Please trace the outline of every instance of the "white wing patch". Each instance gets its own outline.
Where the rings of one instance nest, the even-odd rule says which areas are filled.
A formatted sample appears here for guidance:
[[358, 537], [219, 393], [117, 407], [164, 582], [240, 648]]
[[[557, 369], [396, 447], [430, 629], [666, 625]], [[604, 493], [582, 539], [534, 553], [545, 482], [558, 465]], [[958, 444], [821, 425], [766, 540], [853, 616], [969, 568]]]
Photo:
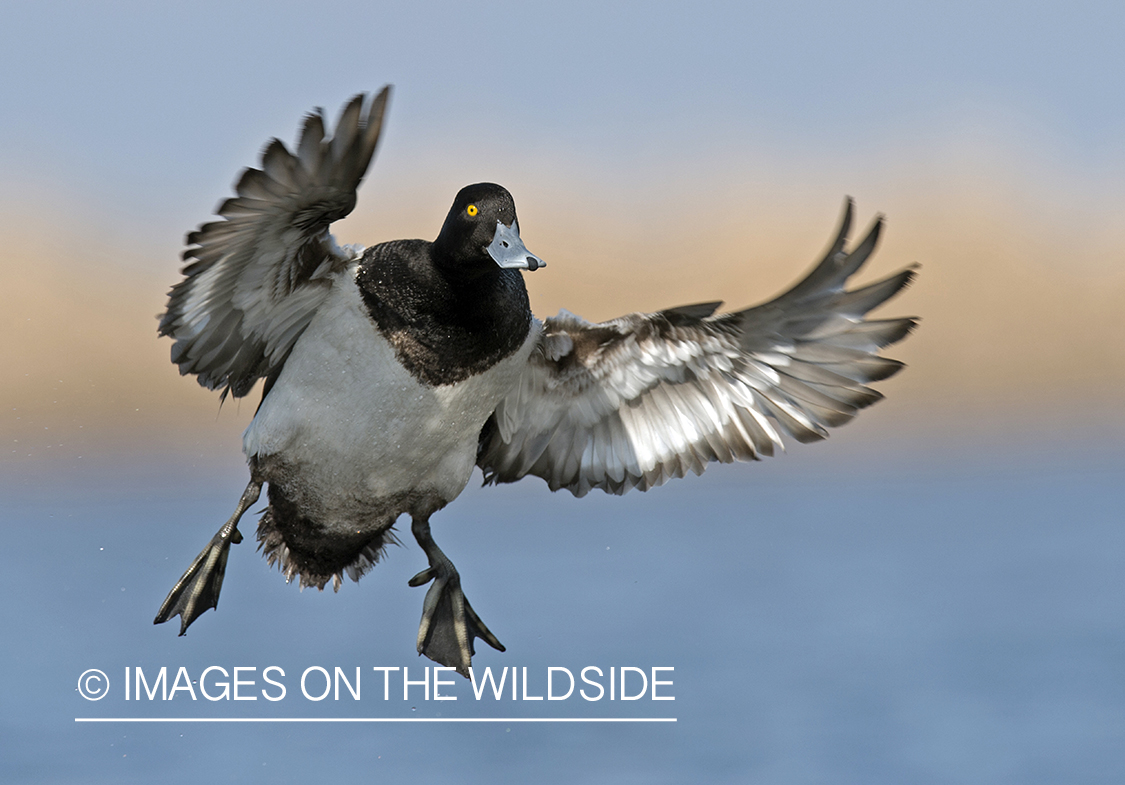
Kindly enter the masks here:
[[651, 314], [634, 314], [601, 324], [590, 323], [565, 311], [546, 321], [543, 337], [515, 389], [501, 402], [482, 436], [478, 458], [487, 482], [512, 482], [530, 473], [544, 478], [552, 489], [567, 488], [580, 497], [595, 487], [613, 493], [653, 487], [688, 472], [701, 473], [710, 461], [755, 460], [783, 448], [782, 432], [802, 442], [817, 440], [883, 396], [865, 384], [893, 375], [902, 364], [879, 356], [878, 350], [903, 338], [915, 324], [914, 319], [865, 320], [864, 314], [905, 287], [915, 273], [910, 268], [875, 284], [848, 292], [843, 286], [875, 250], [880, 222], [851, 254], [843, 251], [853, 211], [849, 200], [836, 242], [822, 261], [795, 287], [772, 301], [741, 312], [713, 315], [719, 302], [683, 307]]

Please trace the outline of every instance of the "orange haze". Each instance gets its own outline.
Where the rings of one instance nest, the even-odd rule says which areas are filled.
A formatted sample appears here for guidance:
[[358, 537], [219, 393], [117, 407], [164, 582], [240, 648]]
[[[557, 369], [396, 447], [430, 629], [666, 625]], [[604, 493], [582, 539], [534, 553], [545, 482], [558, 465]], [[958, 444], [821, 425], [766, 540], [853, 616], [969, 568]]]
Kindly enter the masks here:
[[[914, 261], [923, 265], [918, 283], [883, 309], [882, 314], [922, 316], [919, 332], [889, 352], [911, 367], [879, 386], [890, 399], [860, 418], [872, 428], [948, 435], [988, 427], [1044, 432], [1075, 427], [1122, 432], [1125, 397], [1125, 231], [1120, 220], [1123, 204], [1040, 196], [1005, 181], [924, 182], [905, 176], [885, 179], [858, 191], [856, 239], [878, 209], [887, 213], [886, 233], [864, 280], [890, 273]], [[94, 221], [8, 210], [0, 219], [4, 263], [0, 268], [0, 393], [4, 408], [0, 431], [6, 461], [45, 461], [53, 456], [175, 450], [198, 456], [238, 454], [238, 434], [254, 411], [257, 393], [219, 409], [217, 396], [178, 374], [168, 359], [170, 341], [156, 338], [156, 317], [177, 274], [178, 247], [142, 247], [91, 229]], [[796, 279], [822, 251], [834, 229], [843, 197], [811, 184], [770, 193], [771, 182], [740, 190], [668, 190], [676, 199], [650, 195], [590, 199], [588, 186], [517, 190], [524, 240], [551, 266], [527, 277], [534, 310], [542, 318], [564, 306], [592, 320], [721, 297], [733, 309], [768, 298]], [[342, 241], [374, 241], [437, 232], [444, 206], [433, 216], [433, 195], [396, 201], [365, 195], [355, 215], [339, 228]], [[184, 216], [185, 230], [207, 216]]]

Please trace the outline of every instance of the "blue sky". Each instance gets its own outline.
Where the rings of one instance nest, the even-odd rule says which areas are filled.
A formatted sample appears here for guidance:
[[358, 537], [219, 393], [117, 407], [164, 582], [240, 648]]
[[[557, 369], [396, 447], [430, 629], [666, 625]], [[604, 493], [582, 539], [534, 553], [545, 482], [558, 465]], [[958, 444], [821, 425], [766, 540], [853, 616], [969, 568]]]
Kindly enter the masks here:
[[[1021, 406], [1033, 405], [1064, 430], [1083, 412], [1100, 428], [1107, 407], [1118, 410], [1125, 373], [1119, 315], [1125, 304], [1125, 102], [1125, 56], [1118, 40], [1125, 14], [1116, 4], [987, 3], [419, 3], [356, 3], [65, 3], [9, 4], [0, 11], [0, 238], [4, 239], [0, 328], [16, 337], [0, 347], [0, 361], [23, 369], [0, 383], [24, 419], [0, 427], [24, 436], [109, 416], [114, 426], [150, 411], [145, 427], [162, 430], [189, 405], [202, 422], [214, 422], [215, 398], [177, 376], [152, 321], [177, 273], [184, 233], [205, 221], [272, 135], [292, 144], [302, 114], [317, 105], [334, 115], [349, 96], [393, 83], [395, 91], [381, 148], [352, 217], [338, 227], [343, 241], [369, 243], [400, 237], [433, 237], [457, 188], [478, 180], [502, 182], [516, 194], [526, 241], [553, 266], [528, 279], [535, 311], [544, 317], [564, 306], [593, 319], [722, 297], [733, 307], [761, 300], [790, 282], [822, 250], [845, 194], [856, 197], [861, 224], [884, 212], [889, 227], [870, 274], [886, 274], [916, 260], [924, 266], [920, 281], [887, 311], [922, 315], [923, 329], [895, 351], [912, 369], [893, 383], [892, 400], [946, 415], [967, 430], [1002, 417], [1023, 428]], [[1060, 370], [1042, 373], [1043, 358], [1054, 358]], [[903, 412], [915, 428], [931, 420]]]
[[0, 90], [5, 117], [0, 133], [4, 201], [21, 199], [14, 189], [32, 187], [45, 200], [62, 194], [112, 216], [124, 207], [130, 222], [162, 228], [217, 202], [214, 170], [235, 172], [269, 135], [292, 135], [300, 113], [317, 104], [334, 111], [350, 94], [392, 82], [398, 87], [386, 142], [408, 177], [408, 162], [438, 155], [465, 160], [545, 155], [578, 167], [610, 167], [611, 177], [636, 181], [641, 171], [750, 154], [793, 160], [856, 161], [856, 165], [945, 146], [1015, 147], [1032, 170], [1047, 164], [1096, 181], [1108, 171], [1121, 174], [1125, 118], [1125, 56], [1117, 43], [1125, 14], [1117, 4], [1005, 3], [494, 3], [371, 3], [230, 3], [10, 3], [0, 14], [0, 68], [7, 75]]

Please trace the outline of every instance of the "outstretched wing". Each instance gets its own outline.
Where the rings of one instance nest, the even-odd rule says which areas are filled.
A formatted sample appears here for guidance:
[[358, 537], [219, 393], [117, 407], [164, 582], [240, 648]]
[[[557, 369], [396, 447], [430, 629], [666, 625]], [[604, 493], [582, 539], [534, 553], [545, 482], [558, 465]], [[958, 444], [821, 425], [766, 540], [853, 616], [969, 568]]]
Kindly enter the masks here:
[[369, 101], [360, 93], [344, 107], [332, 137], [326, 137], [324, 112], [319, 108], [306, 117], [294, 155], [276, 138], [264, 148], [260, 169], [244, 169], [235, 188], [237, 196], [224, 202], [216, 213], [223, 219], [205, 224], [187, 236], [185, 278], [171, 289], [166, 312], [160, 318], [159, 334], [174, 338], [171, 356], [182, 374], [195, 373], [201, 385], [240, 397], [248, 393], [256, 380], [279, 368], [331, 287], [332, 274], [346, 267], [357, 255], [357, 249], [338, 247], [327, 230], [330, 223], [349, 214], [356, 204], [356, 191], [370, 163], [378, 141], [390, 86]]
[[848, 199], [838, 236], [824, 259], [798, 284], [772, 301], [740, 312], [714, 315], [718, 302], [675, 308], [651, 314], [633, 314], [597, 325], [565, 312], [545, 322], [543, 336], [516, 388], [502, 401], [482, 432], [477, 460], [487, 483], [515, 481], [530, 473], [546, 480], [553, 491], [564, 487], [580, 497], [594, 487], [619, 495], [633, 488], [646, 490], [690, 470], [700, 474], [710, 461], [756, 460], [782, 446], [782, 431], [803, 443], [825, 438], [829, 426], [839, 426], [883, 396], [865, 385], [895, 374], [903, 363], [878, 356], [879, 349], [905, 338], [916, 322], [910, 318], [867, 320], [865, 314], [900, 291], [915, 275], [912, 267], [863, 288], [845, 291], [845, 282], [866, 262], [877, 244], [882, 219], [850, 253], [844, 250], [854, 208]]

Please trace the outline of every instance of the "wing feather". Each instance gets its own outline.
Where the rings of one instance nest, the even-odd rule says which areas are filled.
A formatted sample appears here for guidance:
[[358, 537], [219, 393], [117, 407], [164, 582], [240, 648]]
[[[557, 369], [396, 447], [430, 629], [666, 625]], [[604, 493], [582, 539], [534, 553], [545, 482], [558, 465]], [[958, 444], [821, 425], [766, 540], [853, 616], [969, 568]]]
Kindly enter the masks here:
[[917, 321], [911, 318], [867, 320], [865, 314], [902, 290], [916, 274], [913, 267], [857, 289], [846, 290], [847, 282], [873, 254], [882, 228], [880, 218], [852, 251], [845, 250], [854, 210], [848, 199], [836, 237], [825, 255], [800, 282], [773, 300], [742, 311], [715, 315], [719, 302], [682, 306], [651, 314], [633, 314], [597, 325], [564, 311], [545, 322], [541, 340], [515, 389], [502, 401], [482, 433], [478, 456], [487, 483], [511, 482], [529, 474], [544, 478], [553, 491], [564, 487], [580, 497], [595, 487], [618, 495], [634, 488], [645, 490], [690, 472], [701, 473], [708, 463], [760, 459], [783, 447], [782, 431], [799, 442], [817, 441], [883, 396], [865, 385], [897, 373], [903, 363], [878, 356], [879, 350], [905, 338]]
[[216, 211], [220, 218], [188, 234], [183, 279], [170, 290], [167, 310], [160, 318], [159, 334], [173, 337], [172, 360], [183, 374], [195, 374], [201, 385], [240, 397], [248, 393], [255, 381], [280, 367], [330, 289], [334, 275], [344, 270], [358, 257], [359, 249], [338, 247], [327, 230], [330, 224], [352, 212], [357, 190], [377, 146], [389, 90], [385, 87], [375, 98], [357, 95], [345, 106], [331, 138], [327, 138], [323, 113], [319, 108], [305, 118], [294, 155], [276, 138], [264, 148], [259, 169], [244, 169], [235, 185], [236, 196], [225, 200]]

